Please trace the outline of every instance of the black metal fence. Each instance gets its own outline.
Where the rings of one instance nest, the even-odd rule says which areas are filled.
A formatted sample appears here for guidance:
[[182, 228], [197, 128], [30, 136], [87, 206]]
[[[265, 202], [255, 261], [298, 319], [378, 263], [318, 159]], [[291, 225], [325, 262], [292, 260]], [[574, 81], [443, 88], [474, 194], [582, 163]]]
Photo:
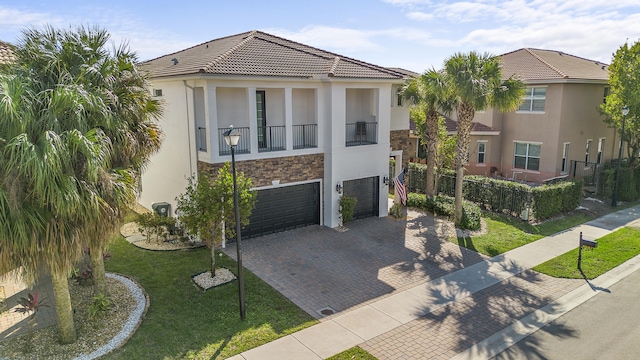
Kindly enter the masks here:
[[[240, 132], [240, 138], [237, 146], [234, 152], [237, 154], [250, 153], [250, 132], [249, 127], [238, 127], [234, 129]], [[231, 150], [224, 139], [224, 133], [230, 128], [218, 128], [219, 150], [219, 155], [231, 155]]]
[[303, 125], [293, 125], [293, 149], [317, 148], [317, 124], [305, 124]]
[[346, 123], [346, 146], [355, 146], [373, 144], [377, 144], [377, 122], [357, 122], [355, 123]]
[[197, 136], [198, 147], [199, 151], [207, 151], [206, 131], [206, 127], [198, 127], [198, 138]]
[[260, 152], [281, 151], [286, 149], [286, 143], [285, 126], [266, 126], [262, 127], [258, 127], [258, 151]]

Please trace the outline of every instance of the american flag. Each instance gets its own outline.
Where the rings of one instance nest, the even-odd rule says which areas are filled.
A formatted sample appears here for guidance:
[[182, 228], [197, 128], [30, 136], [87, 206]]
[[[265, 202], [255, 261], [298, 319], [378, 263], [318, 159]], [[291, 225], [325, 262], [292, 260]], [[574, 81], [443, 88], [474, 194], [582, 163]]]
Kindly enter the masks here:
[[393, 180], [395, 190], [396, 194], [398, 194], [403, 205], [406, 205], [407, 196], [405, 184], [404, 185], [405, 180], [404, 169], [402, 169], [402, 170]]

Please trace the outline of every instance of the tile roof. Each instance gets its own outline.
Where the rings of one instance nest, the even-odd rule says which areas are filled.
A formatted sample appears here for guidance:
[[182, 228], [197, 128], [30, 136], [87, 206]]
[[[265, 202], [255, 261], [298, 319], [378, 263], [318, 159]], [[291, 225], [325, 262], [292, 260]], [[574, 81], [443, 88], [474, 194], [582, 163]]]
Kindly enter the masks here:
[[518, 74], [523, 81], [542, 80], [563, 80], [567, 79], [582, 80], [608, 80], [608, 64], [597, 61], [585, 59], [559, 51], [524, 48], [500, 56], [503, 62], [503, 74], [507, 77]]
[[[478, 122], [472, 122], [471, 127], [471, 135], [476, 135], [473, 133], [484, 132], [495, 132], [497, 136], [500, 132], [499, 130]], [[457, 132], [457, 121], [453, 120], [448, 117], [443, 115], [445, 119], [445, 125], [448, 133], [452, 134]], [[414, 131], [416, 130], [416, 126], [413, 120], [411, 118], [409, 123], [410, 130]]]
[[403, 79], [408, 77], [405, 73], [342, 56], [255, 30], [213, 40], [170, 54], [147, 61], [143, 63], [152, 73], [154, 77], [158, 77], [197, 74], [296, 77], [310, 78], [315, 77], [323, 77], [377, 79]]
[[13, 60], [14, 56], [11, 45], [7, 43], [0, 40], [0, 64], [3, 63], [7, 63]]

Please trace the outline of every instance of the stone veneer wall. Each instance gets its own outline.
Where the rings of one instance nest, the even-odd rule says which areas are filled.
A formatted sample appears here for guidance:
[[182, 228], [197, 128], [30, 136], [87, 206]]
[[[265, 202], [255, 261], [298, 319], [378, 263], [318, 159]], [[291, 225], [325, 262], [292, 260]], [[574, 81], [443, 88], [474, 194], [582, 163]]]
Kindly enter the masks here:
[[415, 157], [415, 149], [416, 151], [415, 142], [418, 140], [414, 138], [410, 138], [410, 130], [396, 130], [390, 132], [390, 145], [392, 150], [402, 150], [403, 163], [407, 163], [410, 157]]
[[[236, 157], [236, 170], [251, 178], [254, 187], [271, 186], [273, 180], [279, 180], [281, 184], [311, 180], [324, 178], [324, 154], [312, 154], [310, 155], [292, 156], [276, 158], [271, 158], [255, 160], [239, 161]], [[206, 171], [214, 176], [218, 169], [222, 167], [223, 163], [212, 164], [198, 161], [198, 171]]]

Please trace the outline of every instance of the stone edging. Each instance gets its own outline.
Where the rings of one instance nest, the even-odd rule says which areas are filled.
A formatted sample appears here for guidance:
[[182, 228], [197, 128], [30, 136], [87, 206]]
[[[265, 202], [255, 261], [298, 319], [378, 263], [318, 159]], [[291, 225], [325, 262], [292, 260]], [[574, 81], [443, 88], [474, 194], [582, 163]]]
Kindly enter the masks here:
[[106, 344], [89, 354], [84, 354], [77, 357], [73, 360], [89, 360], [98, 358], [124, 346], [138, 328], [142, 322], [150, 305], [149, 296], [137, 282], [126, 276], [107, 272], [106, 276], [120, 282], [128, 288], [136, 301], [136, 306], [123, 326], [122, 330], [117, 334]]

